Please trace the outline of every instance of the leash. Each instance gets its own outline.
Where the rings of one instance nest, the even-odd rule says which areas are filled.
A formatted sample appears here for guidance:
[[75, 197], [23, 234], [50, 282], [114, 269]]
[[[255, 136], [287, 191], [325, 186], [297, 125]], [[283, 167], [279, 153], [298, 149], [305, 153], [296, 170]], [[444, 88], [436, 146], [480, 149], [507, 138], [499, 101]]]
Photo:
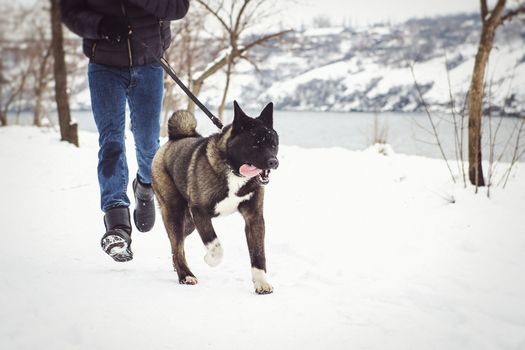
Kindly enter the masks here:
[[139, 39], [134, 36], [130, 35], [131, 38], [142, 45], [151, 56], [162, 66], [165, 71], [177, 84], [194, 103], [202, 110], [219, 130], [222, 130], [223, 126], [222, 122], [210, 112], [190, 90], [178, 77], [174, 70], [166, 59], [163, 57], [158, 58], [148, 45]]
[[152, 51], [147, 44], [136, 38], [132, 35], [132, 39], [134, 39], [143, 45], [150, 55], [162, 66], [165, 71], [177, 84], [192, 101], [201, 109], [219, 130], [222, 130], [223, 126], [222, 122], [215, 116], [210, 112], [208, 108], [204, 105], [178, 77], [174, 70], [167, 60], [163, 57], [158, 58]]
[[[179, 78], [173, 69], [165, 58], [161, 56], [160, 58], [153, 52], [147, 44], [138, 38], [131, 34], [132, 32], [131, 28], [128, 24], [129, 29], [129, 33], [128, 40], [130, 38], [143, 46], [150, 55], [152, 57], [161, 65], [164, 70], [177, 84], [184, 92], [208, 117], [216, 127], [220, 130], [224, 127], [219, 119], [215, 116], [210, 111], [186, 86]], [[124, 4], [124, 0], [120, 0], [120, 6], [122, 10], [122, 13], [127, 20], [128, 18], [128, 14], [126, 10], [126, 6]], [[130, 65], [131, 63], [131, 48], [128, 41], [128, 47], [130, 58]]]
[[[135, 41], [142, 45], [151, 56], [162, 66], [164, 70], [177, 84], [196, 105], [203, 111], [219, 130], [222, 130], [223, 125], [219, 119], [212, 114], [184, 84], [177, 76], [174, 70], [165, 58], [161, 56], [160, 58], [154, 53], [146, 43], [132, 35], [132, 29], [128, 23], [129, 31], [128, 40], [130, 38]], [[120, 0], [121, 9], [124, 16], [129, 21], [125, 5], [124, 0]], [[128, 41], [128, 47], [130, 58], [130, 65], [131, 63], [131, 49]]]

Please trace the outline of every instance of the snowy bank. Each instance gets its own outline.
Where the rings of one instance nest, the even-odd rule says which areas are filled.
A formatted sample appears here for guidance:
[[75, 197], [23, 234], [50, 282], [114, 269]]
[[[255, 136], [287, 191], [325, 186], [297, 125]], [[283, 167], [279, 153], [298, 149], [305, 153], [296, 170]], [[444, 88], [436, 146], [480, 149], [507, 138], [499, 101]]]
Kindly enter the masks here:
[[[523, 214], [525, 207], [525, 175], [519, 168], [505, 190], [494, 190], [492, 200], [451, 183], [445, 165], [439, 160], [395, 154], [383, 155], [373, 148], [359, 152], [336, 148], [307, 150], [292, 146], [281, 146], [280, 168], [272, 173], [265, 205], [268, 272], [276, 292], [262, 297], [253, 292], [242, 220], [239, 214], [215, 220], [215, 226], [226, 252], [222, 265], [210, 269], [203, 260], [205, 251], [196, 233], [187, 239], [187, 260], [199, 279], [198, 286], [179, 285], [172, 269], [169, 243], [160, 219], [151, 233], [133, 233], [134, 261], [119, 265], [104, 254], [98, 244], [103, 231], [96, 176], [97, 134], [80, 132], [81, 149], [59, 142], [59, 134], [30, 127], [0, 128], [0, 147], [2, 195], [0, 262], [0, 349], [320, 349], [522, 349], [525, 345], [525, 229]], [[135, 171], [133, 143], [129, 135], [128, 149], [132, 175]]]

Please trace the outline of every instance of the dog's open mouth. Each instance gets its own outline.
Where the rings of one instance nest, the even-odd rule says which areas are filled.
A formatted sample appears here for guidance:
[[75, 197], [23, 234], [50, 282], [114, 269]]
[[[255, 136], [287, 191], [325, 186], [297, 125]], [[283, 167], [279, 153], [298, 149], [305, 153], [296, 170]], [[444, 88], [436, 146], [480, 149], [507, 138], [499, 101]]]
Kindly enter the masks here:
[[259, 174], [258, 180], [261, 184], [266, 185], [268, 182], [269, 184], [269, 178], [270, 170], [268, 169], [264, 170]]
[[250, 164], [243, 164], [239, 169], [239, 173], [243, 176], [251, 178], [257, 176], [257, 180], [262, 184], [264, 185], [268, 183], [269, 183], [269, 178], [270, 170], [268, 169], [263, 170], [256, 167]]

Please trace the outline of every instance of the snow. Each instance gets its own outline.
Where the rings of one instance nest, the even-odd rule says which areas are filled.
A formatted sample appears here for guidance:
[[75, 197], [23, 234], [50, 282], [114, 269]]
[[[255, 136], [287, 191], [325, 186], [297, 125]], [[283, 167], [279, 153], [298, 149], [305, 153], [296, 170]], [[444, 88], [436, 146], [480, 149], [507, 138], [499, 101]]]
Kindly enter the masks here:
[[349, 72], [351, 68], [347, 66], [344, 62], [338, 62], [336, 63], [330, 64], [307, 72], [284, 82], [277, 82], [273, 84], [271, 89], [273, 98], [278, 99], [291, 91], [295, 90], [299, 84], [303, 84], [315, 79], [326, 80], [336, 79], [341, 78]]
[[[240, 59], [235, 67], [227, 98], [233, 97], [244, 105], [255, 109], [271, 100], [278, 109], [303, 111], [308, 110], [342, 112], [358, 111], [373, 112], [384, 112], [388, 111], [405, 112], [424, 111], [414, 87], [414, 82], [409, 66], [413, 63], [417, 82], [423, 86], [424, 100], [432, 111], [449, 112], [451, 90], [458, 109], [462, 106], [469, 86], [479, 39], [479, 29], [478, 15], [457, 15], [440, 18], [427, 18], [423, 22], [413, 19], [402, 24], [377, 24], [356, 28], [347, 24], [325, 28], [312, 28], [302, 24], [303, 29], [289, 34], [281, 41], [257, 47], [249, 51], [250, 61]], [[524, 90], [519, 88], [525, 84], [524, 34], [519, 22], [512, 21], [498, 30], [487, 69], [487, 82], [493, 81], [491, 101], [496, 110], [504, 109], [507, 114], [517, 115], [522, 112], [525, 99]], [[223, 97], [226, 76], [224, 68], [205, 80], [199, 99], [211, 109], [216, 108]], [[77, 84], [72, 84], [72, 108], [89, 110], [90, 102], [85, 67], [81, 67], [73, 76]], [[199, 68], [192, 76], [197, 77], [228, 54], [228, 49], [223, 49], [205, 66]], [[447, 56], [449, 61], [451, 89], [449, 88], [445, 66]]]
[[218, 53], [217, 52], [217, 56], [215, 60], [210, 62], [204, 69], [195, 73], [194, 74], [195, 77], [200, 77], [215, 65], [225, 58], [231, 54], [231, 49], [225, 49]]
[[[389, 146], [357, 151], [335, 148], [306, 149], [284, 145], [280, 149], [280, 168], [272, 172], [265, 203], [268, 279], [275, 289], [273, 295], [255, 295], [241, 217], [237, 214], [213, 221], [224, 251], [224, 260], [213, 269], [202, 260], [207, 251], [195, 233], [187, 238], [186, 256], [200, 283], [195, 286], [180, 285], [172, 269], [169, 242], [160, 218], [151, 233], [133, 232], [134, 261], [118, 264], [103, 253], [98, 242], [103, 233], [96, 175], [97, 134], [80, 131], [80, 149], [59, 141], [59, 133], [28, 127], [0, 127], [0, 148], [2, 192], [0, 263], [2, 270], [0, 281], [0, 349], [308, 349], [522, 349], [525, 345], [525, 230], [522, 217], [525, 206], [525, 179], [521, 163], [505, 190], [493, 188], [491, 200], [486, 198], [484, 188], [477, 196], [472, 189], [452, 184], [443, 161], [394, 153]], [[132, 136], [127, 136], [131, 175], [136, 169]]]
[[[353, 109], [358, 110], [370, 108], [364, 108], [360, 99], [356, 99], [351, 102], [346, 101], [344, 96], [351, 96], [357, 92], [371, 100], [375, 99], [381, 96], [389, 96], [389, 100], [383, 105], [378, 110], [395, 110], [394, 104], [399, 101], [400, 95], [392, 91], [399, 88], [401, 95], [406, 96], [406, 92], [413, 88], [414, 80], [409, 66], [398, 67], [375, 62], [377, 58], [356, 56], [324, 65], [276, 82], [267, 89], [267, 93], [262, 95], [267, 100], [273, 100], [278, 106], [289, 97], [296, 95], [299, 87], [307, 85], [315, 81], [341, 81], [346, 93], [339, 96], [344, 102], [335, 104], [331, 99], [321, 98], [320, 101], [310, 100], [306, 109], [334, 110], [348, 111]], [[456, 104], [461, 105], [470, 82], [475, 53], [475, 47], [471, 45], [463, 45], [446, 54], [450, 58], [460, 54], [467, 57], [462, 63], [450, 70], [450, 87], [447, 79], [446, 62], [444, 54], [436, 58], [414, 64], [414, 74], [419, 85], [430, 84], [429, 90], [424, 92], [425, 101], [436, 109], [438, 105], [445, 106], [450, 102], [450, 89], [455, 96]], [[491, 102], [503, 101], [513, 93], [518, 100], [525, 98], [523, 91], [517, 87], [525, 85], [525, 64], [519, 64], [524, 52], [515, 45], [509, 45], [494, 49], [491, 55], [487, 80], [492, 81]], [[416, 107], [412, 104], [405, 106], [405, 111], [411, 111]], [[338, 94], [338, 89], [332, 89], [330, 97]]]
[[344, 27], [340, 26], [341, 27], [336, 27], [316, 28], [311, 28], [304, 31], [303, 35], [307, 37], [323, 36], [332, 35], [338, 35], [342, 33], [345, 29]]

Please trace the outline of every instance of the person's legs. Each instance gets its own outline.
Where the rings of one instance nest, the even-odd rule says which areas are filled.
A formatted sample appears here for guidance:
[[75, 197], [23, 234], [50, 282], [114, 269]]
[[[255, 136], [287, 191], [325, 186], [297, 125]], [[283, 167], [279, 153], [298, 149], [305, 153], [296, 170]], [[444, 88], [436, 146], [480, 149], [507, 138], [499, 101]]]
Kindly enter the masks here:
[[135, 141], [136, 154], [138, 166], [138, 179], [143, 184], [151, 184], [151, 165], [154, 156], [159, 147], [160, 119], [160, 115], [162, 107], [163, 89], [163, 69], [160, 65], [154, 64], [131, 68], [131, 83], [128, 92], [128, 102], [130, 107], [131, 127]]
[[104, 212], [104, 222], [106, 231], [101, 240], [101, 248], [116, 261], [123, 262], [131, 260], [133, 256], [131, 249], [131, 227], [129, 209], [130, 202], [127, 195], [128, 175], [128, 170], [125, 152], [125, 116], [126, 94], [130, 81], [129, 69], [114, 68], [90, 63], [88, 70], [88, 74], [93, 113], [99, 134], [99, 161], [97, 170], [101, 195], [101, 208]]
[[138, 166], [137, 178], [133, 181], [133, 187], [135, 198], [135, 210], [133, 214], [135, 225], [139, 231], [146, 232], [151, 230], [155, 222], [155, 212], [154, 195], [151, 186], [151, 167], [154, 156], [159, 147], [160, 119], [160, 114], [162, 106], [163, 86], [163, 69], [158, 65], [148, 65], [131, 68], [131, 83], [128, 92], [128, 101], [130, 108], [131, 126], [135, 141], [136, 154]]
[[130, 201], [126, 193], [128, 182], [128, 170], [125, 152], [124, 134], [125, 130], [125, 115], [126, 93], [129, 83], [129, 69], [114, 68], [96, 64], [89, 64], [88, 71], [89, 84], [93, 113], [99, 134], [99, 161], [97, 170], [101, 196], [101, 208], [105, 213], [110, 209], [116, 207], [129, 207]]

